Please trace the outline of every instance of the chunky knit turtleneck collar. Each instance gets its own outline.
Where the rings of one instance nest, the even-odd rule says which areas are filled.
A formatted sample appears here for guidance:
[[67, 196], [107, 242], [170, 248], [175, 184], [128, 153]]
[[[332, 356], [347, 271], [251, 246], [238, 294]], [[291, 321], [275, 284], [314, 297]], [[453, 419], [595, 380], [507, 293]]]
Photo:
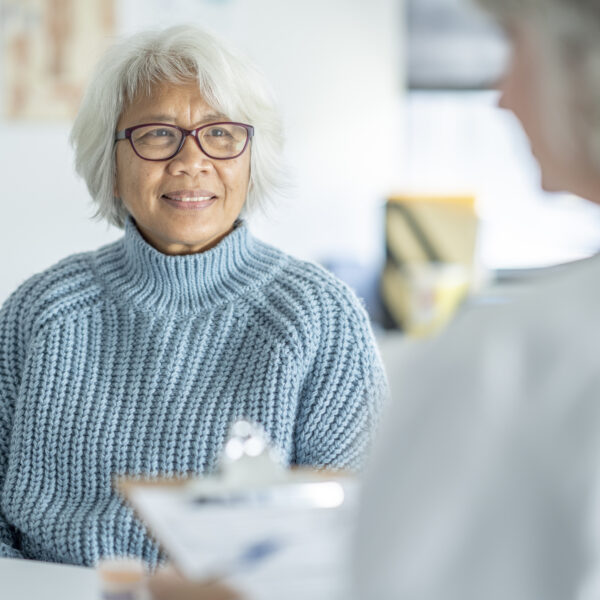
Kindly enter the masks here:
[[273, 276], [269, 264], [274, 265], [281, 260], [281, 254], [258, 241], [250, 234], [244, 222], [240, 222], [237, 227], [213, 248], [201, 253], [174, 256], [161, 253], [145, 241], [132, 219], [128, 219], [125, 228], [125, 236], [116, 244], [117, 256], [105, 256], [101, 263], [102, 276], [118, 297], [149, 310], [160, 312], [196, 313], [205, 311], [238, 297]]

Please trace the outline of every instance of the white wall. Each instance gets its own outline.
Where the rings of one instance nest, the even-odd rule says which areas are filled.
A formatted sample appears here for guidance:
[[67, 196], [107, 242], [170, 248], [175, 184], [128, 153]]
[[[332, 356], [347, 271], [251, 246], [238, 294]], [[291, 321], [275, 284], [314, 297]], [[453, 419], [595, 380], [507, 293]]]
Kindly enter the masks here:
[[[121, 0], [118, 4], [119, 33], [126, 34], [139, 30], [189, 22], [207, 27], [249, 54], [266, 74], [281, 101], [288, 138], [287, 157], [296, 184], [289, 196], [268, 218], [257, 219], [252, 226], [261, 237], [298, 256], [317, 260], [339, 256], [365, 263], [376, 261], [381, 251], [380, 223], [382, 199], [394, 188], [399, 174], [401, 135], [399, 113], [402, 100], [401, 53], [401, 0], [298, 0]], [[90, 249], [117, 238], [121, 232], [89, 219], [93, 211], [85, 186], [74, 175], [68, 141], [69, 123], [0, 123], [0, 163], [2, 167], [2, 199], [0, 203], [0, 303], [23, 279], [73, 252]], [[323, 130], [339, 142], [334, 148], [320, 141]], [[371, 142], [370, 150], [361, 145], [361, 140]]]
[[497, 108], [498, 93], [494, 91], [447, 91], [443, 92], [413, 91], [407, 95], [404, 114], [406, 119], [405, 135], [406, 151], [403, 187], [411, 191], [448, 194], [470, 194], [475, 196], [480, 221], [478, 259], [482, 267], [488, 270], [537, 268], [579, 259], [598, 252], [600, 245], [600, 206], [567, 194], [549, 194], [541, 190], [539, 167], [531, 152], [531, 146], [515, 116], [511, 112]]

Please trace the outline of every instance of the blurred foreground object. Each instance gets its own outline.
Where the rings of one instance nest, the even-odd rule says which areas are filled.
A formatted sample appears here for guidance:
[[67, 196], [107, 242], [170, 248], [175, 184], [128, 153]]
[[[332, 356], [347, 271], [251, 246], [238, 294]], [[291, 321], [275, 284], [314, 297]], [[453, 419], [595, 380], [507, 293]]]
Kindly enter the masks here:
[[282, 468], [273, 452], [263, 431], [258, 425], [243, 420], [235, 423], [225, 444], [219, 473], [202, 478], [141, 480], [133, 478], [119, 481], [117, 486], [162, 546], [179, 572], [189, 580], [206, 584], [211, 581], [227, 581], [251, 597], [253, 592], [260, 593], [260, 597], [292, 597], [295, 589], [298, 597], [329, 598], [338, 592], [342, 584], [353, 519], [355, 514], [356, 481], [340, 473], [300, 468], [287, 471]]
[[99, 582], [99, 600], [241, 600], [241, 596], [234, 590], [215, 581], [197, 582], [184, 578], [171, 567], [161, 568], [157, 573], [150, 575], [146, 573], [142, 560], [125, 558], [104, 559], [99, 562], [96, 568]]
[[600, 356], [597, 349], [600, 332], [600, 256], [576, 264], [540, 282], [533, 291], [508, 304], [466, 312], [437, 338], [395, 353], [388, 348], [386, 365], [393, 397], [384, 418], [364, 484], [354, 572], [360, 600], [418, 599], [423, 600], [527, 600], [598, 599], [600, 590], [600, 469], [597, 462], [600, 455]]
[[252, 485], [270, 484], [286, 479], [286, 472], [282, 465], [282, 459], [277, 450], [269, 441], [264, 429], [257, 424], [241, 418], [232, 425], [221, 459], [221, 481], [236, 486], [245, 484]]
[[387, 317], [387, 326], [400, 328], [409, 335], [426, 336], [436, 332], [447, 323], [467, 293], [474, 279], [475, 269], [474, 261], [477, 232], [477, 220], [474, 208], [474, 198], [470, 196], [407, 196], [391, 197], [386, 206], [386, 262], [381, 281], [381, 294]]
[[118, 557], [113, 559], [103, 559], [98, 562], [96, 569], [98, 575], [100, 591], [100, 600], [148, 600], [149, 597], [146, 586], [146, 572], [142, 561], [135, 558]]
[[217, 582], [197, 582], [191, 581], [183, 577], [172, 569], [162, 569], [148, 580], [148, 588], [151, 600], [240, 600], [243, 598], [234, 590]]

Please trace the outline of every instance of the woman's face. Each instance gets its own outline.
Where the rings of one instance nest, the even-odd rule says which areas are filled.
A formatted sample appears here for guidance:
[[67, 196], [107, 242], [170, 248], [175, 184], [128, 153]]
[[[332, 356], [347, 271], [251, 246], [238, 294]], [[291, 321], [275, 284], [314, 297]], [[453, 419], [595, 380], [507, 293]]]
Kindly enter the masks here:
[[542, 187], [548, 191], [568, 191], [595, 200], [590, 196], [596, 194], [598, 176], [587, 160], [581, 143], [577, 143], [575, 136], [568, 123], [569, 107], [563, 106], [552, 92], [552, 87], [547, 79], [552, 71], [546, 61], [551, 60], [545, 52], [538, 34], [533, 28], [525, 23], [514, 23], [509, 31], [512, 48], [511, 58], [500, 86], [501, 96], [498, 105], [512, 111], [520, 122], [530, 142], [532, 152], [541, 167]]
[[[192, 136], [188, 136], [180, 152], [170, 160], [154, 162], [140, 159], [127, 140], [118, 142], [116, 154], [116, 175], [115, 192], [132, 216], [145, 239], [157, 249], [166, 254], [190, 254], [211, 248], [230, 232], [245, 203], [250, 175], [250, 145], [238, 158], [222, 160], [211, 159], [203, 153]], [[117, 126], [118, 131], [136, 125], [157, 122], [178, 125], [188, 130], [212, 122], [227, 120], [227, 115], [219, 114], [208, 105], [202, 96], [196, 82], [179, 84], [165, 83], [154, 88], [151, 96], [139, 95], [123, 112]]]

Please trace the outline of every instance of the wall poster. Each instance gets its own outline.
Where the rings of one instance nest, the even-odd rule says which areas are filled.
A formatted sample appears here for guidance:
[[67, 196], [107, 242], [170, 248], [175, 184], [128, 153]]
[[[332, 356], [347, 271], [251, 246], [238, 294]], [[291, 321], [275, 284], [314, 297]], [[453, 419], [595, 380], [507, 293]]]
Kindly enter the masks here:
[[2, 52], [1, 97], [2, 117], [9, 119], [71, 119], [77, 110], [85, 84], [94, 65], [110, 42], [115, 30], [115, 11], [114, 0], [0, 0], [0, 21], [2, 28], [0, 47]]

